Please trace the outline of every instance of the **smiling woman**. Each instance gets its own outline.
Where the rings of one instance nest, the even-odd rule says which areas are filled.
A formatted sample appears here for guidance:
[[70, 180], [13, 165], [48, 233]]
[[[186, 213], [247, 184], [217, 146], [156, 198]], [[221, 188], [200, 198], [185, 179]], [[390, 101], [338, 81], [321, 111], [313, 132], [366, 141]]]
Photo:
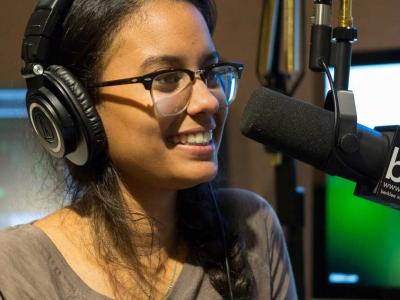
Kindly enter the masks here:
[[27, 103], [30, 122], [41, 144], [56, 159], [62, 158], [66, 163], [70, 201], [68, 206], [32, 223], [0, 231], [0, 269], [9, 271], [0, 273], [0, 299], [296, 299], [293, 277], [281, 228], [273, 210], [264, 199], [250, 192], [236, 189], [213, 189], [210, 183], [218, 172], [217, 155], [229, 106], [234, 101], [243, 66], [236, 62], [221, 62], [211, 37], [215, 24], [215, 6], [212, 1], [154, 0], [150, 1], [130, 0], [68, 0], [40, 1], [28, 25], [23, 46], [23, 57], [26, 63], [23, 73], [28, 85]]

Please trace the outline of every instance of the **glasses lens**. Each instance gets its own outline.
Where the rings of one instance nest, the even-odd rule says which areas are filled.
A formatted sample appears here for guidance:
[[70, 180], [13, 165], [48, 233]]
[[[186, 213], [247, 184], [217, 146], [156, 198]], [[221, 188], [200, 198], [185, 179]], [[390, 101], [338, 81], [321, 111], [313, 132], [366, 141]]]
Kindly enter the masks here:
[[175, 115], [183, 111], [187, 106], [191, 91], [190, 84], [191, 86], [191, 81], [190, 76], [186, 73], [182, 71], [171, 71], [159, 75], [154, 78], [151, 89], [151, 93], [154, 103], [156, 110], [160, 115], [164, 116]]
[[209, 90], [213, 93], [216, 98], [221, 100], [223, 106], [229, 105], [233, 102], [236, 97], [238, 88], [238, 81], [239, 77], [236, 68], [232, 66], [224, 65], [226, 66], [217, 66], [211, 69], [206, 79]]

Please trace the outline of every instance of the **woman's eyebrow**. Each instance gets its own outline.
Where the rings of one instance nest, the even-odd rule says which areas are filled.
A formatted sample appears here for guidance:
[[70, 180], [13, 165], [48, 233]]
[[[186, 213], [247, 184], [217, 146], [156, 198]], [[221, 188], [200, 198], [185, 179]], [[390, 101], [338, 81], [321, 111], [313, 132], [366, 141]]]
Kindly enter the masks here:
[[[153, 66], [157, 66], [162, 64], [177, 65], [184, 65], [186, 60], [182, 58], [182, 57], [170, 55], [163, 55], [159, 56], [151, 56], [145, 59], [141, 65], [140, 67], [144, 70]], [[213, 52], [208, 53], [201, 58], [201, 62], [208, 63], [206, 62], [214, 61], [218, 61], [220, 60], [220, 56], [218, 52], [217, 51], [213, 51]]]
[[151, 56], [145, 59], [141, 65], [140, 67], [143, 69], [146, 69], [150, 67], [155, 65], [166, 64], [174, 65], [183, 64], [183, 59], [179, 57], [175, 56], [165, 55], [161, 55], [163, 56]]

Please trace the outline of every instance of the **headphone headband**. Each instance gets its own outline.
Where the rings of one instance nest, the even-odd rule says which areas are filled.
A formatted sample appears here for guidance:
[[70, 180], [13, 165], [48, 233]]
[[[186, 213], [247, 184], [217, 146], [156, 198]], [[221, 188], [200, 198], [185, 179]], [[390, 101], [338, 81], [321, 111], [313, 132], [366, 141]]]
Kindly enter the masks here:
[[22, 45], [21, 58], [26, 62], [27, 66], [32, 63], [38, 63], [45, 67], [48, 65], [48, 58], [51, 47], [51, 43], [58, 29], [61, 25], [61, 21], [65, 18], [74, 0], [39, 0], [39, 1], [28, 23], [26, 28]]

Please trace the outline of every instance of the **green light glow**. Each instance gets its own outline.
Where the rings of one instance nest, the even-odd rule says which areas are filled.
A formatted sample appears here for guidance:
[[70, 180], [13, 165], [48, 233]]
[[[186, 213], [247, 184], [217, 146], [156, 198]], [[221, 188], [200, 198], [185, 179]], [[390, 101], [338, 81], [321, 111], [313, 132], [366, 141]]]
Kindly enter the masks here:
[[336, 177], [328, 177], [327, 188], [327, 201], [326, 248], [328, 260], [328, 268], [330, 272], [341, 272], [360, 275], [360, 285], [390, 287], [400, 287], [400, 211], [352, 195], [355, 188], [355, 183]]

